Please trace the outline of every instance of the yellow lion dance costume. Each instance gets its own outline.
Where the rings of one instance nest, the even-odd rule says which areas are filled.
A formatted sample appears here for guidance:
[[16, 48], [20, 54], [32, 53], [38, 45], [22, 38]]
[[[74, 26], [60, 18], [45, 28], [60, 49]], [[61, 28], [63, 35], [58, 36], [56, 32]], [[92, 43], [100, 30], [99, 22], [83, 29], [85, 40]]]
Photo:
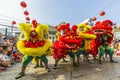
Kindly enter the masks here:
[[34, 58], [36, 57], [42, 60], [45, 64], [45, 66], [49, 73], [50, 69], [48, 67], [48, 59], [46, 58], [46, 54], [47, 56], [49, 52], [50, 53], [51, 48], [52, 44], [50, 41], [48, 31], [48, 25], [44, 24], [37, 24], [37, 22], [38, 21], [34, 20], [33, 19], [32, 24], [24, 23], [20, 23], [19, 25], [19, 29], [20, 29], [22, 34], [21, 35], [18, 42], [17, 43], [17, 47], [19, 50], [24, 56], [23, 64], [21, 73], [20, 73], [16, 76], [16, 80], [17, 79], [23, 76], [25, 73], [26, 65], [27, 67], [28, 63], [30, 63], [33, 59]]
[[77, 25], [78, 27], [77, 31], [79, 36], [83, 38], [85, 41], [85, 46], [86, 50], [89, 50], [90, 48], [90, 42], [91, 40], [96, 38], [96, 34], [95, 36], [92, 32], [92, 26], [84, 24], [79, 24]]
[[[91, 45], [92, 46], [91, 44], [92, 40], [96, 39], [96, 35], [93, 34], [92, 30], [92, 26], [84, 24], [78, 24], [77, 27], [78, 25], [77, 31], [78, 35], [83, 39], [77, 51], [78, 58], [81, 53], [84, 55], [84, 59], [88, 60], [89, 62], [88, 58], [88, 54], [92, 54], [94, 56], [95, 55], [97, 54], [93, 54], [92, 49]], [[93, 57], [95, 58], [97, 56]]]

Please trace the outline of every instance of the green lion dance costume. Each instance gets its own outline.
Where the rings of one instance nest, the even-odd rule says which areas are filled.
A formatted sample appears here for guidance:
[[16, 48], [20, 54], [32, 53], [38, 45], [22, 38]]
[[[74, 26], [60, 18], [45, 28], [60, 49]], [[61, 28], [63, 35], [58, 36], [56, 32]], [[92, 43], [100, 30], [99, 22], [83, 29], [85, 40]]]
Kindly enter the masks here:
[[19, 29], [20, 29], [22, 34], [24, 34], [21, 36], [25, 37], [23, 39], [19, 39], [18, 43], [17, 41], [17, 46], [19, 50], [24, 56], [23, 60], [22, 64], [23, 63], [21, 72], [15, 77], [17, 79], [23, 76], [24, 76], [26, 67], [28, 64], [29, 63], [31, 62], [33, 58], [37, 58], [36, 57], [41, 59], [44, 63], [46, 68], [48, 71], [49, 73], [50, 71], [50, 69], [48, 67], [48, 58], [47, 60], [46, 56], [48, 53], [52, 45], [51, 44], [50, 40], [47, 38], [49, 37], [48, 30], [48, 25], [42, 24], [40, 24], [38, 25], [36, 20], [34, 20], [33, 19], [32, 24], [24, 23], [20, 23], [19, 25]]

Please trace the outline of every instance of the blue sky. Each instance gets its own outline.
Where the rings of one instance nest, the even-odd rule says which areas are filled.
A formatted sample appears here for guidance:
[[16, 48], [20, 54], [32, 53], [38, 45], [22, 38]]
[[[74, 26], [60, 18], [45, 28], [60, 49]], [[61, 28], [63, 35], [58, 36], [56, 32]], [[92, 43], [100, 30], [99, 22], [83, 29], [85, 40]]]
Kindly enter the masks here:
[[[101, 20], [101, 21], [105, 19], [110, 19], [114, 22], [116, 23], [120, 23], [120, 0], [24, 0], [27, 4], [27, 10], [28, 10], [30, 14], [29, 17], [32, 19], [30, 20], [35, 19], [40, 23], [44, 23], [52, 25], [56, 25], [64, 21], [67, 22], [69, 22], [71, 25], [80, 23], [86, 19], [88, 18], [95, 17], [93, 16], [97, 17], [97, 20]], [[23, 20], [25, 20], [25, 17], [23, 13], [24, 9], [21, 8], [20, 3], [23, 0], [2, 0], [0, 4], [0, 16], [2, 19], [5, 18], [11, 20], [15, 20], [14, 19], [19, 23], [18, 19]], [[102, 17], [101, 18], [99, 14], [102, 10], [104, 10], [106, 13], [106, 15]], [[12, 19], [11, 18], [3, 17], [3, 15], [6, 16], [12, 17]], [[0, 20], [0, 22], [4, 22], [2, 21]]]

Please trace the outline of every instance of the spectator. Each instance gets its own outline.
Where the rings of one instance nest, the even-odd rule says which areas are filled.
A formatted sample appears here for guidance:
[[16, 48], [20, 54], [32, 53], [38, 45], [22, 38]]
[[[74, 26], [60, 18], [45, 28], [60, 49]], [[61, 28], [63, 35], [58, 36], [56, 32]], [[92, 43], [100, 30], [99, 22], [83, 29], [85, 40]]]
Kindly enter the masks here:
[[21, 62], [22, 58], [19, 53], [19, 51], [15, 51], [13, 52], [14, 60], [17, 62]]
[[14, 63], [14, 58], [12, 52], [9, 51], [8, 46], [4, 46], [4, 50], [7, 51], [7, 55], [8, 57], [11, 61], [11, 63]]
[[3, 38], [3, 46], [2, 44], [4, 51], [8, 45], [8, 42], [7, 38]]
[[8, 44], [8, 52], [11, 53], [12, 53], [13, 49], [13, 42], [12, 38], [10, 38]]
[[9, 42], [8, 44], [8, 39], [7, 38], [3, 38], [3, 46], [8, 46]]
[[17, 51], [17, 48], [16, 43], [14, 43], [12, 49], [12, 53], [15, 51]]
[[11, 61], [8, 57], [7, 55], [7, 51], [4, 51], [4, 49], [2, 54], [0, 54], [0, 58], [2, 65], [2, 66], [9, 67], [11, 66]]

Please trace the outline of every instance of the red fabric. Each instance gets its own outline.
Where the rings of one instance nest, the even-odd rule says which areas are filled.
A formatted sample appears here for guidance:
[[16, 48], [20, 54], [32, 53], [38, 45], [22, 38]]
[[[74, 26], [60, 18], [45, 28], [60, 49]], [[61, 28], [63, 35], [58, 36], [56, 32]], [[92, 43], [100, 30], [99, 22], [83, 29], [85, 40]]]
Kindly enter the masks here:
[[37, 42], [27, 41], [25, 39], [24, 44], [24, 46], [27, 47], [31, 48], [35, 48], [43, 46], [45, 43], [45, 41], [35, 41]]
[[16, 59], [20, 59], [19, 55], [17, 54], [13, 54], [14, 58]]

